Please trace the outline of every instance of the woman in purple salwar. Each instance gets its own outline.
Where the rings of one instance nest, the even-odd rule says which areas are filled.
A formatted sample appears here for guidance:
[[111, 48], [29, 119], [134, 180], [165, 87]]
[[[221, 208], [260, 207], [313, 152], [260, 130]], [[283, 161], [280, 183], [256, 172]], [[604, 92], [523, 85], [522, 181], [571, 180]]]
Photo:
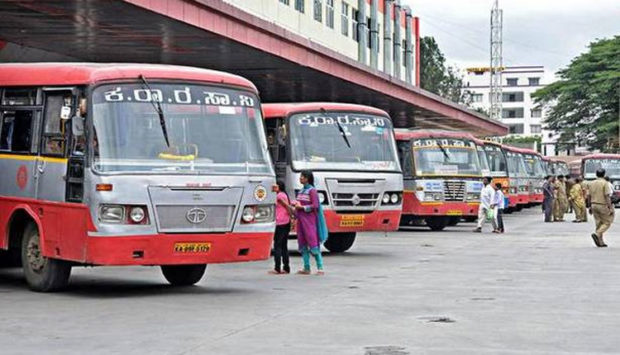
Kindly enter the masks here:
[[320, 240], [318, 230], [318, 215], [320, 211], [320, 204], [318, 194], [314, 184], [314, 178], [312, 172], [308, 171], [301, 171], [300, 182], [303, 186], [296, 198], [296, 204], [295, 204], [297, 224], [297, 236], [299, 248], [303, 259], [303, 269], [297, 272], [300, 274], [307, 275], [311, 273], [310, 262], [310, 253], [314, 256], [317, 266], [317, 275], [324, 275], [323, 262], [320, 246]]

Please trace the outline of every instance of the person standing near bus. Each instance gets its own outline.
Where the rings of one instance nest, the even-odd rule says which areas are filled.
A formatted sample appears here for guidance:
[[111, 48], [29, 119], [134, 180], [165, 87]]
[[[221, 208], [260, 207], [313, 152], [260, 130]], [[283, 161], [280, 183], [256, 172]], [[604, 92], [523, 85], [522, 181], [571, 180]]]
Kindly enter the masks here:
[[323, 259], [321, 253], [321, 243], [326, 240], [327, 230], [322, 212], [317, 190], [314, 185], [314, 177], [311, 171], [306, 170], [301, 172], [300, 177], [300, 182], [303, 187], [297, 195], [295, 206], [297, 222], [297, 236], [299, 248], [303, 259], [303, 269], [298, 271], [298, 274], [307, 275], [311, 274], [310, 255], [314, 256], [317, 267], [317, 275], [324, 275]]
[[544, 222], [553, 222], [552, 215], [553, 208], [555, 204], [554, 193], [554, 177], [548, 175], [545, 179], [543, 186], [543, 209], [545, 217], [544, 218]]
[[[478, 233], [482, 232], [483, 224], [487, 221], [487, 217], [489, 214], [494, 212], [495, 204], [494, 198], [495, 196], [495, 191], [491, 184], [493, 178], [489, 177], [483, 177], [483, 183], [484, 187], [481, 191], [480, 198], [480, 202], [478, 216], [478, 221], [477, 228], [472, 231]], [[494, 216], [491, 220], [494, 232], [497, 228], [495, 217]]]
[[582, 178], [577, 177], [574, 183], [569, 192], [569, 201], [574, 210], [575, 216], [574, 223], [587, 222], [587, 215], [586, 211], [585, 198], [582, 185]]
[[574, 184], [575, 184], [575, 180], [570, 177], [570, 175], [565, 175], [564, 178], [565, 178], [565, 182], [567, 198], [567, 203], [565, 213], [573, 213], [574, 209], [570, 200], [570, 192]]
[[604, 179], [605, 175], [605, 169], [600, 168], [596, 172], [597, 179], [589, 183], [588, 188], [591, 207], [589, 212], [594, 216], [595, 221], [596, 231], [591, 236], [594, 242], [597, 247], [607, 247], [603, 238], [604, 233], [609, 229], [614, 219], [614, 207], [611, 202], [611, 190], [608, 182]]
[[563, 175], [558, 175], [557, 179], [554, 185], [556, 194], [555, 198], [554, 209], [553, 207], [554, 221], [557, 222], [564, 222], [564, 215], [566, 212], [566, 207], [568, 203], [566, 192], [566, 187]]
[[288, 238], [291, 227], [291, 215], [293, 211], [288, 195], [286, 193], [285, 185], [282, 181], [278, 181], [277, 184], [276, 211], [276, 228], [274, 236], [274, 259], [275, 265], [273, 270], [269, 271], [270, 274], [289, 274], [290, 272], [289, 256], [288, 251]]
[[502, 187], [501, 183], [497, 183], [493, 186], [495, 187], [495, 192], [494, 199], [496, 207], [495, 206], [496, 214], [495, 212], [496, 217], [497, 233], [504, 233], [503, 212], [505, 205], [505, 196], [502, 191]]

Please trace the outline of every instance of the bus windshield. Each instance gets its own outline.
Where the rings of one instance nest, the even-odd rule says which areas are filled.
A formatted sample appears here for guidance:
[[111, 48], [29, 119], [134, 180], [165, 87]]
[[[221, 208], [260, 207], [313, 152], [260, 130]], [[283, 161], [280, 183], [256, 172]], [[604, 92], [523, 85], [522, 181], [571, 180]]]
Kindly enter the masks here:
[[496, 177], [506, 177], [508, 172], [506, 158], [500, 147], [491, 145], [485, 145], [484, 147], [489, 165], [491, 176]]
[[479, 162], [481, 167], [481, 171], [483, 176], [487, 176], [491, 174], [487, 156], [483, 146], [477, 146], [477, 151]]
[[538, 156], [531, 154], [525, 154], [524, 159], [526, 170], [530, 177], [540, 178], [544, 178], [545, 172], [542, 164], [542, 160]]
[[[93, 93], [93, 118], [95, 134], [93, 140], [94, 168], [101, 172], [141, 172], [239, 174], [271, 174], [272, 170], [266, 147], [259, 99], [253, 94], [245, 91], [211, 86], [199, 85], [151, 83], [147, 89], [146, 84], [119, 84], [98, 86]], [[162, 113], [160, 118], [158, 106], [153, 101], [159, 101]]]
[[379, 171], [400, 172], [392, 126], [390, 120], [385, 117], [355, 113], [337, 112], [327, 112], [323, 113], [313, 113], [295, 114], [290, 117], [290, 137], [293, 168], [297, 170], [336, 170], [359, 171]]
[[584, 178], [588, 179], [592, 179], [596, 178], [596, 170], [602, 168], [606, 170], [606, 175], [612, 178], [620, 178], [620, 159], [614, 158], [606, 158], [604, 159], [589, 159], [585, 160]]
[[555, 162], [554, 165], [554, 171], [556, 175], [562, 175], [564, 176], [569, 174], [568, 166], [566, 163], [562, 162]]
[[511, 177], [527, 177], [528, 175], [527, 170], [525, 166], [524, 160], [522, 155], [518, 153], [508, 151], [506, 155], [507, 155], [508, 170]]
[[413, 144], [415, 171], [417, 176], [449, 176], [470, 175], [481, 176], [482, 172], [475, 143], [471, 141], [459, 139], [445, 139], [425, 138], [423, 139], [414, 139]]

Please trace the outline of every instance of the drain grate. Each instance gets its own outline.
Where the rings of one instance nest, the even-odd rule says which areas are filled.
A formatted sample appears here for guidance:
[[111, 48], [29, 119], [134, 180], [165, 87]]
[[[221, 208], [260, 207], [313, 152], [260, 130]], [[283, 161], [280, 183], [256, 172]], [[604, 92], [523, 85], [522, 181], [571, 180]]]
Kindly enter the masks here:
[[410, 353], [404, 350], [407, 348], [397, 346], [374, 346], [370, 347], [365, 347], [365, 355], [409, 355]]

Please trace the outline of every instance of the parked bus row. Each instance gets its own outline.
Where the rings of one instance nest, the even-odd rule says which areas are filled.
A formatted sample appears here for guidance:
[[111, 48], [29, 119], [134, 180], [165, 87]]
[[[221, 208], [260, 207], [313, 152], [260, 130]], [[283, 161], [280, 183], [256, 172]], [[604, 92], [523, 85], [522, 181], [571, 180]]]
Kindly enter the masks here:
[[612, 200], [618, 208], [620, 205], [620, 154], [593, 154], [582, 157], [569, 163], [570, 176], [575, 177], [580, 177], [587, 181], [592, 181], [596, 179], [596, 171], [601, 168], [606, 170], [606, 176], [607, 176], [613, 187], [614, 196], [612, 196]]
[[510, 211], [541, 202], [542, 177], [564, 168], [534, 152], [477, 139], [468, 133], [433, 130], [394, 130], [388, 113], [368, 106], [332, 103], [262, 104], [254, 84], [238, 76], [210, 70], [163, 65], [117, 64], [0, 64], [0, 262], [21, 264], [28, 284], [35, 291], [58, 290], [67, 284], [73, 265], [157, 265], [172, 285], [192, 285], [202, 278], [207, 264], [263, 260], [269, 256], [275, 224], [275, 178], [285, 181], [290, 197], [302, 188], [298, 178], [302, 170], [313, 171], [330, 235], [324, 247], [333, 252], [344, 252], [352, 246], [359, 231], [396, 231], [400, 226], [425, 225], [437, 231], [462, 220], [476, 220], [483, 176], [490, 175], [503, 186]]

